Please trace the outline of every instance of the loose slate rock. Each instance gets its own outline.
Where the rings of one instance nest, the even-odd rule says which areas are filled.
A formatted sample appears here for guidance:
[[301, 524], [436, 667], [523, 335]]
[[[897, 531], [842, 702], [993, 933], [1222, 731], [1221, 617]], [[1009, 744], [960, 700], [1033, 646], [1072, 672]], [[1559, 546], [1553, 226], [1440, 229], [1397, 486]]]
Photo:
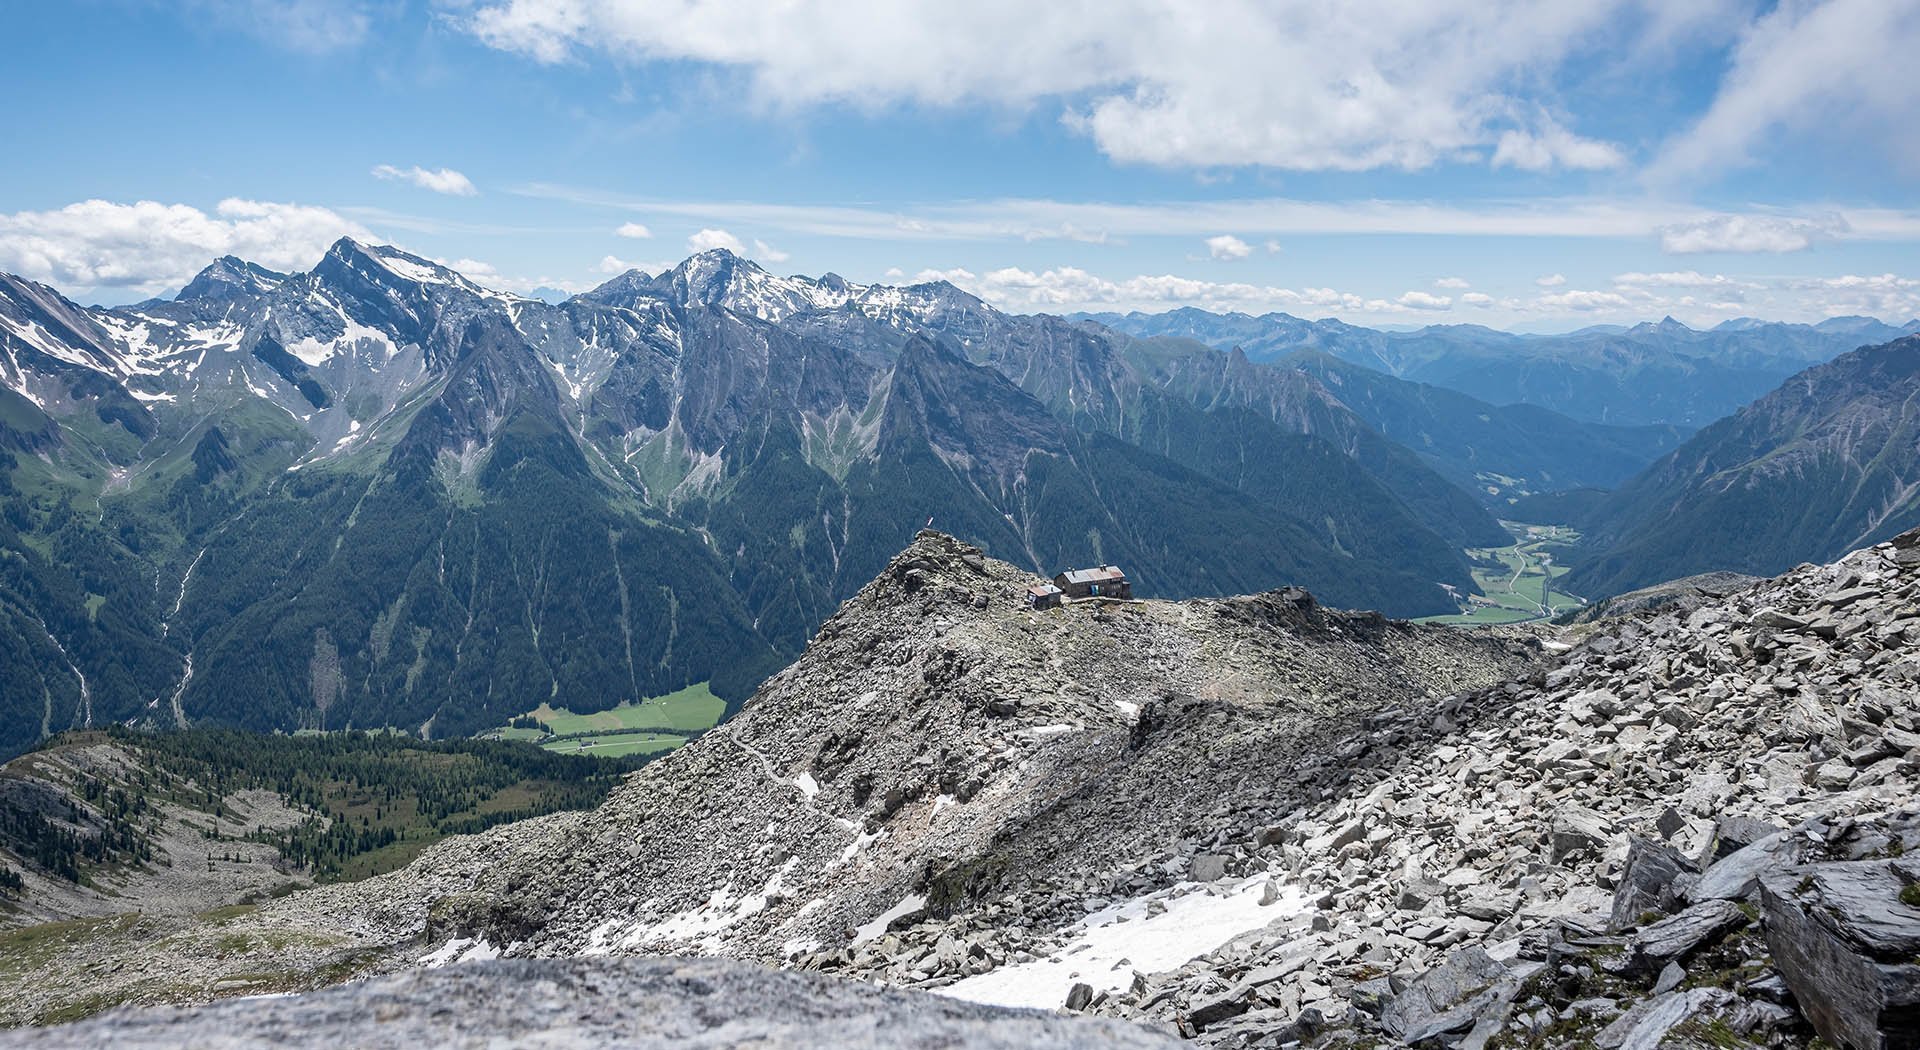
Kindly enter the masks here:
[[1454, 951], [1441, 965], [1415, 979], [1381, 1014], [1382, 1027], [1409, 1044], [1417, 1045], [1447, 1033], [1467, 1031], [1478, 1019], [1512, 998], [1519, 984], [1508, 969], [1477, 945]]
[[1824, 863], [1772, 874], [1761, 880], [1766, 942], [1802, 1011], [1825, 1039], [1851, 1050], [1903, 1050], [1920, 1044], [1920, 925], [1920, 908], [1901, 902], [1902, 888], [1920, 882], [1920, 860]]
[[1604, 968], [1617, 973], [1651, 973], [1671, 962], [1684, 962], [1696, 952], [1717, 943], [1729, 933], [1747, 924], [1748, 917], [1739, 904], [1728, 900], [1713, 899], [1695, 904], [1679, 914], [1649, 925], [1633, 936], [1622, 956], [1603, 964]]
[[1630, 844], [1622, 876], [1616, 889], [1608, 929], [1617, 932], [1640, 924], [1642, 916], [1650, 912], [1660, 915], [1670, 914], [1684, 905], [1686, 891], [1697, 877], [1693, 867], [1677, 849], [1649, 839], [1637, 837]]
[[228, 1001], [195, 1008], [118, 1010], [74, 1025], [0, 1033], [0, 1047], [45, 1050], [110, 1046], [123, 1050], [189, 1046], [207, 1050], [272, 1047], [276, 1050], [333, 1050], [337, 1048], [469, 1050], [622, 1048], [626, 1050], [714, 1050], [745, 1045], [782, 1050], [901, 1047], [1084, 1050], [1113, 1047], [1161, 1050], [1181, 1046], [1176, 1040], [1127, 1023], [987, 1006], [816, 975], [773, 971], [746, 963], [707, 959], [649, 959], [498, 960], [407, 972], [290, 997]]

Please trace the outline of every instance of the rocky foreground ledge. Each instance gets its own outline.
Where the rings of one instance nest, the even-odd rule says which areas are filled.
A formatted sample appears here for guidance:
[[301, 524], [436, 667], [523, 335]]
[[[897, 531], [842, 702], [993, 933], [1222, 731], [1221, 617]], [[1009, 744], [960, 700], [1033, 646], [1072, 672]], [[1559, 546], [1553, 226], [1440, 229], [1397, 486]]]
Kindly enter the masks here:
[[195, 1047], [199, 1050], [268, 1047], [284, 1050], [392, 1050], [538, 1047], [542, 1050], [753, 1047], [768, 1050], [860, 1050], [864, 1048], [968, 1048], [974, 1050], [1160, 1050], [1181, 1045], [1179, 1041], [1121, 1022], [984, 1006], [809, 974], [774, 971], [748, 963], [710, 959], [654, 959], [495, 960], [403, 973], [300, 995], [230, 1000], [200, 1007], [118, 1010], [84, 1022], [57, 1028], [0, 1033], [0, 1049], [69, 1050]]

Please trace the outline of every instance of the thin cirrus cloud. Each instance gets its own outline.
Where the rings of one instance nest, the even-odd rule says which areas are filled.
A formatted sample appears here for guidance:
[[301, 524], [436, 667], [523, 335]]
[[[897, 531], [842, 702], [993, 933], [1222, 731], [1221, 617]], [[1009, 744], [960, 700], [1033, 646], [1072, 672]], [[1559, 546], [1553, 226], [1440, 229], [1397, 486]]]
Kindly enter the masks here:
[[1896, 0], [1805, 0], [1781, 4], [1739, 28], [1729, 67], [1704, 114], [1671, 137], [1649, 168], [1648, 179], [1658, 183], [1752, 163], [1762, 144], [1773, 145], [1791, 133], [1817, 129], [1853, 129], [1868, 145], [1893, 148], [1907, 164], [1920, 160], [1911, 136], [1898, 132], [1910, 127], [1913, 112], [1920, 111], [1920, 78], [1890, 72], [1906, 67], [1920, 47], [1920, 6]]
[[372, 169], [372, 175], [383, 180], [404, 182], [437, 193], [456, 196], [474, 196], [478, 194], [478, 190], [465, 174], [450, 168], [433, 170], [415, 166], [403, 169], [392, 165], [382, 164]]
[[1752, 213], [1721, 213], [1671, 201], [1560, 197], [1449, 204], [1426, 201], [1320, 201], [1273, 197], [1169, 202], [1117, 203], [1030, 198], [916, 203], [889, 207], [653, 199], [550, 183], [534, 183], [514, 188], [516, 195], [679, 218], [717, 227], [740, 225], [807, 236], [882, 241], [989, 241], [993, 240], [1111, 242], [1118, 239], [1158, 236], [1212, 238], [1224, 227], [1249, 236], [1379, 234], [1646, 239], [1668, 252], [1798, 250], [1823, 241], [1920, 241], [1920, 211], [1886, 208], [1822, 207], [1798, 214], [1779, 209]]
[[366, 42], [373, 24], [365, 5], [357, 0], [184, 0], [183, 8], [208, 24], [243, 32], [265, 43], [293, 51], [318, 55], [341, 51]]

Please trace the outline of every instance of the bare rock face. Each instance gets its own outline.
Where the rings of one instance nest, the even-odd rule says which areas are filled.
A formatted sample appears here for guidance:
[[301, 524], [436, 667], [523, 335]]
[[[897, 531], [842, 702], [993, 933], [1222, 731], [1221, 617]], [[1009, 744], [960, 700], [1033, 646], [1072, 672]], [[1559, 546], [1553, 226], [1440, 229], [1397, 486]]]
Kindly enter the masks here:
[[967, 1048], [978, 1050], [1154, 1050], [1181, 1045], [1175, 1040], [1123, 1022], [990, 1007], [814, 975], [775, 971], [744, 963], [710, 959], [491, 960], [405, 973], [284, 998], [227, 1001], [201, 1007], [122, 1010], [68, 1026], [0, 1034], [0, 1048], [63, 1050], [111, 1046], [127, 1050], [187, 1047], [215, 1050], [271, 1046], [284, 1050], [410, 1050], [425, 1046], [443, 1050], [534, 1048], [542, 1050], [709, 1050], [746, 1046], [773, 1050], [859, 1050], [863, 1048]]
[[1770, 875], [1761, 882], [1768, 942], [1779, 968], [1804, 1013], [1827, 1040], [1848, 1050], [1909, 1050], [1920, 1045], [1920, 896], [1920, 859], [1814, 865]]

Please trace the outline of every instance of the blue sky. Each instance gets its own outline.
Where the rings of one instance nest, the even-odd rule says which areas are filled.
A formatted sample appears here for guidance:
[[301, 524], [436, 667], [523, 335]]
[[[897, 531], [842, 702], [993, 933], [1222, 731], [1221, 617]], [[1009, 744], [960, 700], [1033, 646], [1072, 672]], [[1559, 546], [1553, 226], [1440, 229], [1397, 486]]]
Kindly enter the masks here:
[[777, 5], [683, 0], [428, 0], [379, 6], [344, 0], [81, 0], [9, 11], [10, 163], [0, 167], [0, 267], [102, 303], [169, 293], [212, 257], [229, 251], [280, 268], [305, 268], [340, 234], [399, 244], [500, 287], [585, 289], [627, 265], [656, 270], [703, 246], [730, 245], [775, 270], [884, 282], [943, 275], [1011, 310], [1269, 309], [1376, 324], [1479, 323], [1536, 330], [1673, 315], [1699, 325], [1746, 314], [1804, 321], [1859, 311], [1902, 322], [1920, 311], [1920, 148], [1912, 134], [1920, 81], [1900, 74], [1920, 47], [1920, 0], [1598, 0], [1582, 4], [1512, 0], [1269, 0], [931, 4], [802, 0]]

